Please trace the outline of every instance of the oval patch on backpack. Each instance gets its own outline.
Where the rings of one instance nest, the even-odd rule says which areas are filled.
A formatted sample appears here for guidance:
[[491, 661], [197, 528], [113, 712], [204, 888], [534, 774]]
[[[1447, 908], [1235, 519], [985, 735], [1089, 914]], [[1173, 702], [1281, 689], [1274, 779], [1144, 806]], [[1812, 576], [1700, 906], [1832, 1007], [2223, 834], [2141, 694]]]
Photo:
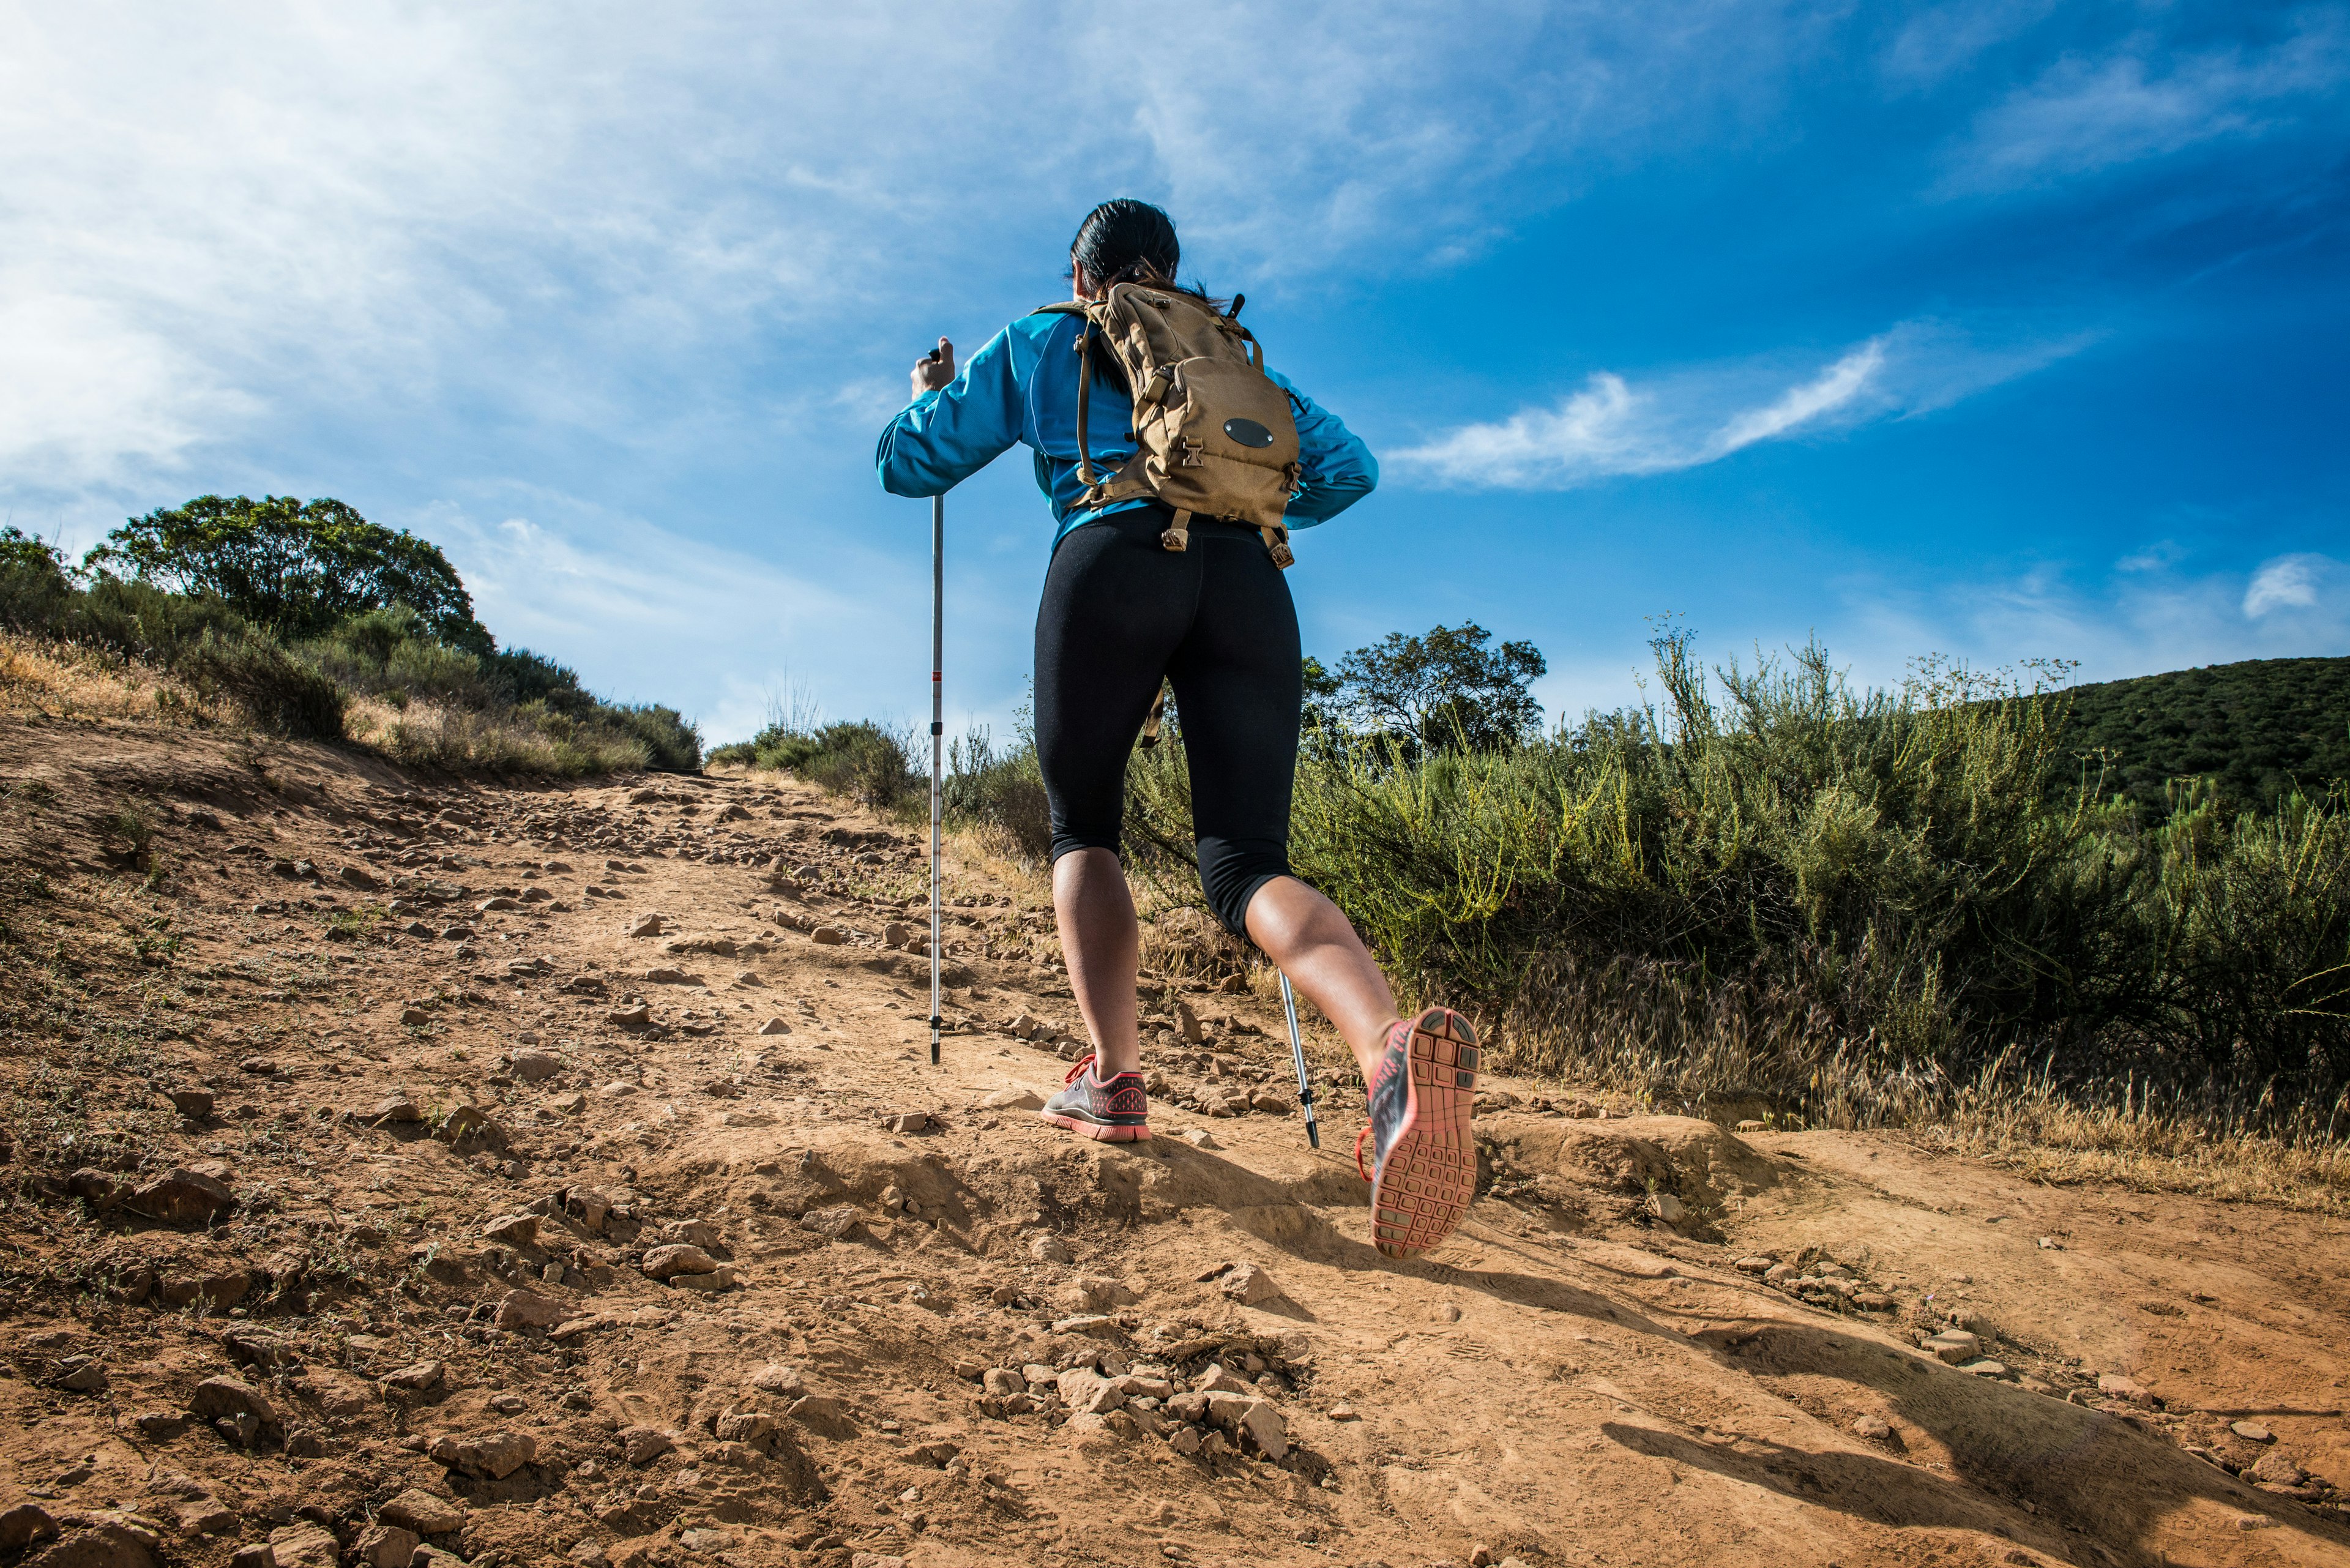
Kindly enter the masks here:
[[1243, 418], [1235, 418], [1226, 421], [1222, 428], [1226, 436], [1239, 445], [1253, 449], [1268, 448], [1274, 444], [1274, 435], [1268, 428], [1254, 421]]

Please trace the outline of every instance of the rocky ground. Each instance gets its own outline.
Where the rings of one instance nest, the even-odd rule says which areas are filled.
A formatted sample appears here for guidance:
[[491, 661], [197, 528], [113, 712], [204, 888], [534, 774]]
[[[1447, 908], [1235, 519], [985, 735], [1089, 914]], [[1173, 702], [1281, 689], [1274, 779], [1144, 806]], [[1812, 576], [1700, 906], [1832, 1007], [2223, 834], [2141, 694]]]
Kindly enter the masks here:
[[1268, 979], [1154, 937], [1155, 1141], [1128, 1147], [1078, 1141], [1026, 1114], [1065, 1072], [1076, 1023], [1036, 885], [970, 850], [953, 866], [944, 1061], [928, 1062], [920, 845], [902, 830], [773, 778], [651, 778], [509, 788], [408, 777], [348, 754], [196, 733], [12, 720], [0, 724], [0, 1564], [825, 1564], [1127, 1563], [2115, 1564], [2350, 1562], [2346, 1227], [2323, 1217], [2114, 1190], [2044, 1188], [1880, 1135], [1768, 1132], [1638, 1115], [1569, 1085], [1492, 1081], [1481, 1108], [1482, 1196], [1456, 1240], [1409, 1265], [1376, 1255], [1351, 1156], [1360, 1086], [1332, 1082], [1320, 1153], [1307, 1149]]

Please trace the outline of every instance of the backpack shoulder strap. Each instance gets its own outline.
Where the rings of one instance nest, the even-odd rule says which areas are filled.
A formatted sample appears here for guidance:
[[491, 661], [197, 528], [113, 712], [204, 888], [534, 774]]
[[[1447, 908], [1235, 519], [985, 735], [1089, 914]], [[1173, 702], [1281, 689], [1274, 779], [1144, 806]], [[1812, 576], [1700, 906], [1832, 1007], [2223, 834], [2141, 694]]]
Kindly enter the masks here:
[[[1099, 486], [1100, 478], [1091, 465], [1087, 436], [1089, 389], [1092, 377], [1089, 350], [1092, 331], [1089, 325], [1081, 327], [1076, 345], [1079, 361], [1079, 382], [1076, 416], [1079, 478], [1089, 489]], [[1096, 306], [1083, 301], [1066, 300], [1048, 303], [1029, 313], [1072, 316], [1090, 325]]]

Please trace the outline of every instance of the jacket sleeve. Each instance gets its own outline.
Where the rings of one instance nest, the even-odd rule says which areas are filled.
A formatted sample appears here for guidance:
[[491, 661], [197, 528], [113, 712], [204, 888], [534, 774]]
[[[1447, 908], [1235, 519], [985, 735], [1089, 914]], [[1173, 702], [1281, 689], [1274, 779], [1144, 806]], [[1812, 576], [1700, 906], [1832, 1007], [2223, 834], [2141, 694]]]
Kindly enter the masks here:
[[1284, 516], [1293, 530], [1325, 523], [1371, 492], [1378, 483], [1378, 462], [1368, 448], [1333, 414], [1323, 409], [1278, 373], [1267, 372], [1288, 394], [1299, 432], [1302, 491], [1289, 502]]
[[883, 490], [909, 498], [940, 495], [991, 462], [1020, 440], [1022, 410], [1008, 329], [993, 337], [966, 361], [961, 375], [944, 389], [924, 393], [886, 425], [877, 446], [877, 467]]

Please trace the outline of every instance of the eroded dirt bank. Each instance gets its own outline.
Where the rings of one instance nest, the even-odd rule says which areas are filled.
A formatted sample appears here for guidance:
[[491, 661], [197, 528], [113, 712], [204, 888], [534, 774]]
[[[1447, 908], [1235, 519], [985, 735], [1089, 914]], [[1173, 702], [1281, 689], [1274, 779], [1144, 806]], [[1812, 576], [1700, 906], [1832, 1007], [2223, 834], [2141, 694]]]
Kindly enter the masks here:
[[1471, 1223], [1435, 1256], [1399, 1267], [1373, 1252], [1350, 1154], [1360, 1096], [1327, 1096], [1323, 1151], [1306, 1149], [1270, 999], [1200, 981], [1153, 985], [1156, 1141], [1128, 1149], [1081, 1143], [1025, 1114], [1065, 1072], [1076, 1020], [1033, 888], [959, 864], [945, 1061], [929, 1065], [917, 914], [923, 864], [912, 837], [792, 784], [651, 778], [511, 789], [415, 780], [340, 753], [182, 734], [16, 722], [0, 728], [5, 1288], [0, 1295], [0, 1564], [230, 1563], [2227, 1563], [2348, 1562], [2345, 1225], [2267, 1209], [2031, 1183], [1875, 1135], [1748, 1133], [1681, 1117], [1589, 1116], [1596, 1097], [1497, 1080], [1479, 1120], [1488, 1167]]

